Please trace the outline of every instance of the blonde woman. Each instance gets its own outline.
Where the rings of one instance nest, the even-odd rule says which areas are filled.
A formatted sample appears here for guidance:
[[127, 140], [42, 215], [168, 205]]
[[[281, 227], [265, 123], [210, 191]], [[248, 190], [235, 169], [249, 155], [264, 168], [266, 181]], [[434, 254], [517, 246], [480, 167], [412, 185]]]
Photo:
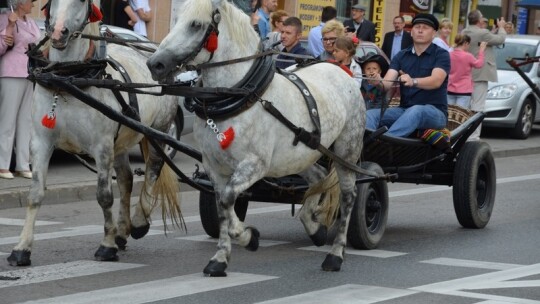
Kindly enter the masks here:
[[448, 18], [443, 18], [440, 23], [440, 26], [437, 35], [438, 36], [433, 39], [433, 43], [446, 50], [450, 52], [451, 48], [449, 41], [451, 33], [453, 28], [453, 24], [451, 20]]
[[269, 49], [272, 48], [280, 51], [283, 47], [281, 43], [281, 32], [283, 25], [283, 23], [289, 16], [287, 12], [283, 10], [277, 10], [271, 14], [270, 21], [272, 28], [272, 32], [268, 33], [267, 38], [264, 42], [265, 49]]
[[321, 38], [324, 50], [324, 51], [316, 58], [323, 61], [335, 59], [333, 55], [334, 49], [334, 45], [337, 38], [345, 36], [345, 29], [342, 23], [335, 20], [327, 21], [324, 26], [321, 30], [322, 38]]
[[470, 109], [471, 98], [473, 90], [472, 68], [481, 68], [484, 64], [484, 54], [487, 44], [485, 41], [480, 43], [478, 54], [476, 59], [469, 51], [471, 38], [464, 34], [459, 34], [454, 38], [455, 46], [450, 55], [451, 68], [450, 70], [448, 82], [448, 105], [457, 105], [463, 108]]

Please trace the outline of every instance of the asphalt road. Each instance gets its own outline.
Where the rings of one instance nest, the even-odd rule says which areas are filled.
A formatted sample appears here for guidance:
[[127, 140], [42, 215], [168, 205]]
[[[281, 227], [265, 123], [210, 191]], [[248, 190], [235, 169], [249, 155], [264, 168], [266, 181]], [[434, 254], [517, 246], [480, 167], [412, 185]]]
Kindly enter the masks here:
[[479, 230], [462, 229], [458, 224], [453, 210], [451, 188], [425, 185], [390, 184], [390, 210], [386, 234], [377, 250], [361, 251], [348, 248], [341, 273], [326, 273], [320, 267], [328, 248], [313, 248], [298, 219], [291, 217], [290, 205], [251, 203], [245, 222], [257, 226], [261, 233], [261, 246], [257, 252], [250, 252], [234, 245], [227, 278], [205, 278], [201, 271], [215, 251], [215, 241], [205, 235], [198, 217], [198, 192], [182, 192], [183, 210], [188, 228], [187, 232], [175, 230], [165, 234], [157, 213], [149, 236], [139, 240], [129, 240], [127, 250], [119, 253], [120, 262], [103, 263], [93, 262], [93, 255], [101, 240], [103, 218], [101, 211], [94, 201], [67, 204], [45, 205], [40, 212], [32, 258], [33, 266], [20, 268], [8, 266], [5, 258], [18, 239], [24, 214], [24, 208], [5, 209], [1, 211], [0, 228], [0, 276], [0, 303], [184, 303], [464, 303], [500, 304], [505, 303], [540, 303], [540, 205], [540, 163], [537, 155], [496, 158], [498, 186], [494, 213], [487, 228]]

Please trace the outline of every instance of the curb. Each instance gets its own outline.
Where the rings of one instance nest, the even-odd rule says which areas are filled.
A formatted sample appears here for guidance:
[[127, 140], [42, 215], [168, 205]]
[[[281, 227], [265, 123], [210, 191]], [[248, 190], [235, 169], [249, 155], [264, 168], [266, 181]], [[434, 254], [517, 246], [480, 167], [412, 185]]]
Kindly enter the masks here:
[[[43, 205], [56, 204], [61, 204], [79, 201], [96, 200], [97, 182], [77, 182], [63, 184], [49, 185], [46, 189], [45, 197], [42, 203]], [[29, 186], [16, 187], [0, 190], [0, 210], [14, 208], [19, 208], [26, 207], [26, 202], [29, 192]], [[494, 158], [500, 158], [540, 154], [540, 147], [528, 147], [529, 148], [493, 151]], [[133, 194], [137, 196], [140, 192], [143, 184], [143, 178], [135, 178], [133, 185]], [[197, 190], [186, 184], [181, 184], [180, 192], [197, 191]], [[119, 198], [118, 188], [114, 180], [113, 185], [114, 198]]]

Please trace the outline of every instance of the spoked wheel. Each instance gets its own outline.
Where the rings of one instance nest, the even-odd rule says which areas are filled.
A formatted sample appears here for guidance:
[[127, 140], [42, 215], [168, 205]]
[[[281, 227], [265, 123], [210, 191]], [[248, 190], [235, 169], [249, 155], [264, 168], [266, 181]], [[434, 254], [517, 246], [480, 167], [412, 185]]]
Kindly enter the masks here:
[[[372, 249], [376, 248], [383, 237], [387, 221], [389, 204], [387, 181], [381, 180], [367, 183], [358, 183], [356, 201], [354, 206], [352, 212], [347, 235], [349, 243], [356, 249]], [[374, 163], [364, 161], [361, 165], [362, 168], [382, 175], [384, 173], [381, 167]]]
[[460, 224], [466, 228], [482, 228], [486, 226], [490, 219], [494, 205], [496, 189], [496, 172], [494, 160], [490, 147], [486, 142], [467, 142], [459, 153], [454, 171], [453, 186], [453, 196], [455, 213]]
[[[199, 206], [199, 210], [202, 224], [203, 228], [208, 235], [213, 238], [218, 238], [220, 229], [219, 224], [219, 216], [218, 218], [216, 199], [214, 193], [209, 193], [204, 191], [200, 191]], [[246, 198], [238, 198], [235, 203], [235, 211], [240, 220], [244, 221], [246, 216], [249, 200]]]

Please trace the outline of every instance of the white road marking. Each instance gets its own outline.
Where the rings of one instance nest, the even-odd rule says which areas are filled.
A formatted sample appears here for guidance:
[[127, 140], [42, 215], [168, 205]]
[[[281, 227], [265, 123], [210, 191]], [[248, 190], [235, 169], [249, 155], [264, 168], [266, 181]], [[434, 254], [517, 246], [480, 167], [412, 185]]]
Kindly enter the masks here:
[[503, 270], [512, 269], [518, 267], [522, 267], [526, 265], [513, 264], [503, 263], [498, 263], [482, 261], [470, 260], [455, 259], [449, 258], [437, 258], [435, 259], [421, 261], [421, 263], [435, 264], [438, 265], [452, 266], [474, 268], [486, 269], [499, 270]]
[[485, 274], [467, 277], [441, 282], [410, 288], [412, 290], [441, 294], [481, 299], [486, 300], [526, 304], [540, 304], [540, 301], [487, 294], [483, 294], [478, 292], [470, 292], [462, 290], [473, 290], [488, 289], [507, 288], [540, 287], [540, 280], [516, 280], [522, 278], [536, 276], [540, 274], [540, 264], [534, 264], [532, 265], [524, 266]]
[[112, 263], [93, 261], [84, 261], [80, 261], [25, 268], [11, 271], [1, 272], [0, 276], [5, 277], [20, 278], [16, 280], [0, 280], [0, 288], [18, 286], [57, 280], [79, 277], [115, 271], [124, 270], [145, 266], [142, 264], [122, 263], [118, 262]]
[[[23, 226], [25, 220], [21, 219], [20, 219], [0, 218], [0, 225], [2, 225]], [[39, 226], [54, 225], [62, 224], [63, 222], [43, 221], [38, 221], [40, 220], [36, 221], [35, 226]]]
[[[204, 277], [199, 273], [128, 285], [79, 293], [51, 298], [25, 302], [25, 303], [44, 304], [50, 303], [51, 304], [63, 303], [78, 304], [110, 303], [121, 304], [139, 304], [160, 301], [198, 293], [264, 281], [278, 278], [279, 277], [261, 275], [229, 272], [227, 277], [216, 278]], [[104, 264], [109, 265], [112, 263], [105, 263]]]
[[[198, 235], [194, 236], [182, 237], [178, 237], [175, 239], [183, 240], [208, 242], [217, 243], [219, 239], [212, 238], [206, 235]], [[259, 246], [262, 247], [267, 247], [290, 243], [288, 242], [281, 241], [267, 240], [259, 239]], [[237, 242], [233, 240], [233, 244], [237, 244]]]
[[0, 252], [0, 256], [9, 255], [9, 253]]
[[[46, 233], [34, 234], [34, 240], [43, 240], [54, 239], [64, 237], [70, 237], [86, 235], [99, 234], [103, 234], [103, 226], [93, 225], [89, 225], [87, 226], [79, 226], [75, 227], [67, 228], [61, 231]], [[10, 237], [0, 238], [0, 245], [12, 244], [16, 244], [19, 242], [20, 236]], [[163, 231], [155, 230], [149, 230], [147, 235], [152, 235], [163, 234]]]
[[413, 291], [381, 287], [351, 284], [347, 284], [335, 287], [277, 299], [263, 302], [258, 302], [258, 304], [287, 304], [291, 303], [300, 304], [325, 304], [329, 303], [350, 304], [367, 304], [399, 298], [417, 293]]
[[[407, 253], [398, 252], [382, 250], [359, 250], [351, 248], [346, 248], [346, 255], [356, 255], [372, 257], [381, 258], [388, 258], [406, 255]], [[297, 249], [303, 250], [323, 252], [329, 252], [332, 247], [328, 245], [319, 247], [315, 246], [302, 247]]]
[[475, 303], [473, 304], [511, 304], [516, 302], [499, 301], [493, 300], [486, 300], [488, 301], [484, 301]]

